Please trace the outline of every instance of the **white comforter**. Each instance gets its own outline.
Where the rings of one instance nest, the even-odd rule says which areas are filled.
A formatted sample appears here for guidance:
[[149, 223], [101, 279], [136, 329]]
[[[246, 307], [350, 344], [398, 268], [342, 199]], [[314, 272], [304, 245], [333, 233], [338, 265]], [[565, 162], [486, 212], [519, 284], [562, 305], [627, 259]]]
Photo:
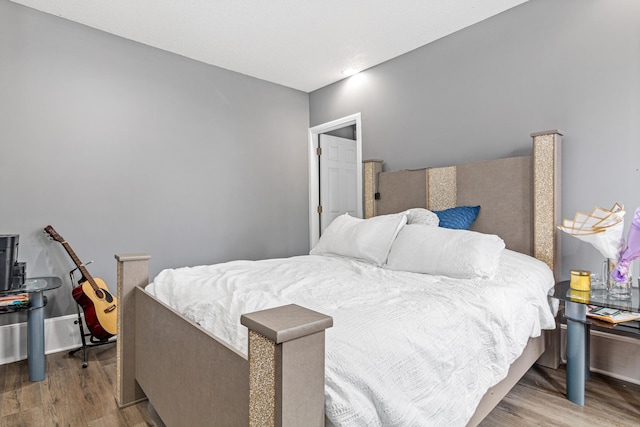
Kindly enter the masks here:
[[245, 354], [247, 350], [247, 329], [240, 325], [240, 314], [293, 303], [333, 316], [335, 326], [326, 331], [326, 416], [335, 426], [465, 426], [486, 390], [506, 376], [509, 366], [521, 353], [530, 337], [538, 336], [542, 329], [554, 328], [554, 319], [547, 301], [547, 293], [554, 283], [553, 275], [546, 265], [530, 257], [506, 250], [502, 256], [497, 278], [493, 280], [465, 280], [386, 270], [366, 263], [340, 257], [310, 256], [258, 261], [237, 261], [209, 266], [163, 270], [147, 289], [168, 304]]

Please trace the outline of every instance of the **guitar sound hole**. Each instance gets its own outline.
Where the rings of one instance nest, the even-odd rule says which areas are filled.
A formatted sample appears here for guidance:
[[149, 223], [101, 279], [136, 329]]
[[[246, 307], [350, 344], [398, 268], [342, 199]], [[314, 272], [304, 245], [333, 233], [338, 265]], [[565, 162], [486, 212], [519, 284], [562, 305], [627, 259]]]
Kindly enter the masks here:
[[104, 292], [100, 289], [96, 289], [98, 290], [95, 290], [96, 297], [100, 299], [104, 298]]

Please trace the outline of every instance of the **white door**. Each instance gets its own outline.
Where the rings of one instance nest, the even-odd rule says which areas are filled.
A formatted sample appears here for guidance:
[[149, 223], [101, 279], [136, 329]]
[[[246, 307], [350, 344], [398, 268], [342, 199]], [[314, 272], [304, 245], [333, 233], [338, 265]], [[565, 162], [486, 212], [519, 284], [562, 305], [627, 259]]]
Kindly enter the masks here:
[[358, 174], [357, 145], [355, 140], [320, 134], [319, 144], [321, 149], [320, 161], [320, 203], [322, 207], [320, 218], [321, 234], [335, 218], [345, 213], [355, 217], [360, 216], [358, 189], [357, 172]]

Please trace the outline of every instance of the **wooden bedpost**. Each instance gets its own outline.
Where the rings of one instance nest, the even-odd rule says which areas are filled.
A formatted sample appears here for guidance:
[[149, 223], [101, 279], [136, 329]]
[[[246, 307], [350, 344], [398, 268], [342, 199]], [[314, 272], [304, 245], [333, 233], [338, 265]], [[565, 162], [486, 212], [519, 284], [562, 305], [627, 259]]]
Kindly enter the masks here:
[[376, 216], [377, 214], [375, 199], [377, 191], [378, 181], [378, 175], [382, 170], [383, 160], [374, 159], [363, 161], [363, 187], [364, 218], [367, 219]]
[[115, 256], [117, 263], [117, 290], [119, 302], [118, 311], [117, 363], [116, 396], [117, 403], [121, 408], [135, 403], [147, 397], [137, 383], [135, 377], [135, 288], [139, 286], [146, 286], [149, 281], [148, 265], [150, 256], [145, 254], [124, 254]]
[[560, 279], [560, 233], [557, 228], [561, 220], [561, 187], [560, 182], [561, 148], [562, 132], [558, 130], [539, 132], [531, 134], [533, 141], [533, 153], [534, 163], [533, 167], [534, 195], [534, 256], [547, 263], [552, 270], [556, 279]]
[[242, 315], [241, 323], [249, 329], [249, 425], [258, 427], [307, 426], [324, 426], [325, 330], [333, 325], [333, 318], [294, 304]]
[[[534, 221], [534, 256], [548, 264], [552, 271], [557, 282], [561, 276], [560, 265], [561, 258], [560, 233], [557, 228], [561, 220], [561, 176], [560, 172], [561, 158], [561, 142], [563, 133], [559, 130], [552, 130], [542, 132], [532, 133], [533, 143]], [[546, 351], [539, 359], [538, 364], [556, 369], [560, 363], [560, 338], [559, 319], [556, 317], [557, 328], [553, 331], [548, 331], [545, 336]]]

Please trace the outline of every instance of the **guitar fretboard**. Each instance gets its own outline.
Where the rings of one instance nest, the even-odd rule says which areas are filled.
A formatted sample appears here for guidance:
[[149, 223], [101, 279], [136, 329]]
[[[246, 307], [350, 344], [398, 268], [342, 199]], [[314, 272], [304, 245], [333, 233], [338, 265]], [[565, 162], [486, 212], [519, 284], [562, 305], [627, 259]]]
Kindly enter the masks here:
[[92, 277], [88, 272], [83, 264], [79, 259], [66, 241], [62, 241], [60, 242], [82, 274], [83, 279], [89, 282], [92, 287], [94, 291], [98, 291], [99, 287], [95, 282]]

